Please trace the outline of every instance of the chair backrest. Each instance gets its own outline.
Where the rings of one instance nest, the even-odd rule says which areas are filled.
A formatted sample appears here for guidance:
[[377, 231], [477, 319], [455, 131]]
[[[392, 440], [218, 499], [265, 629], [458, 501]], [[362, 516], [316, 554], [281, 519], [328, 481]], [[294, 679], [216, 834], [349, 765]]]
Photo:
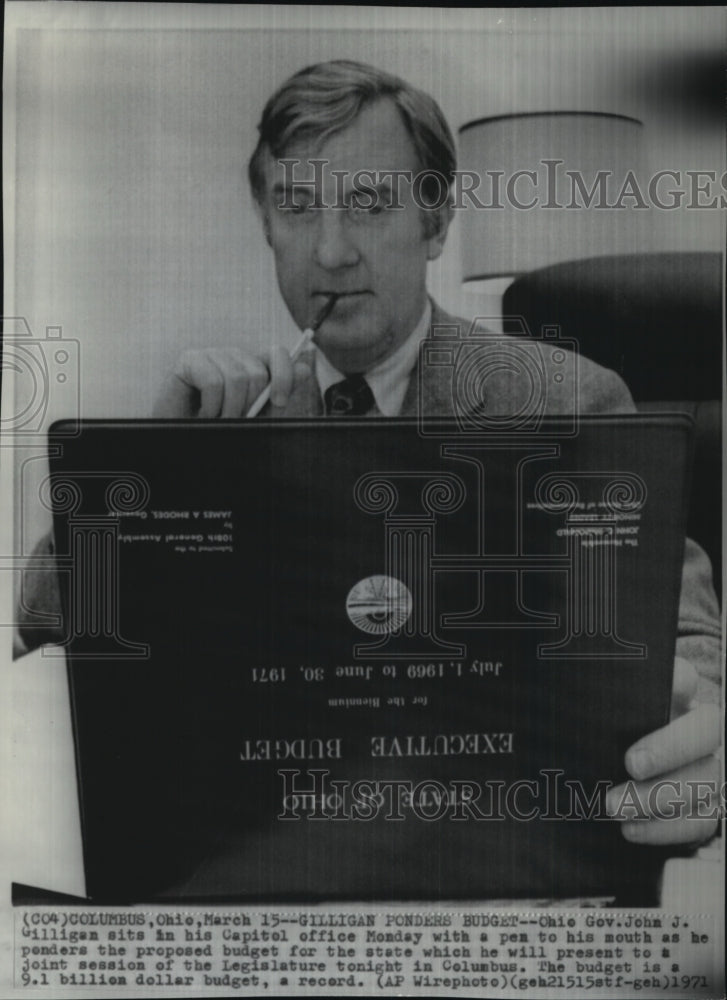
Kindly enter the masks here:
[[[712, 561], [716, 588], [721, 587], [721, 432], [722, 356], [722, 284], [725, 261], [720, 253], [692, 252], [596, 257], [554, 265], [520, 276], [506, 291], [503, 303], [506, 330], [510, 328], [506, 317], [523, 317], [531, 333], [537, 335], [544, 325], [559, 325], [563, 337], [577, 340], [582, 354], [619, 373], [627, 384], [639, 409], [687, 410], [696, 422], [696, 449], [687, 533], [704, 547]], [[511, 332], [518, 334], [517, 324], [511, 324]]]

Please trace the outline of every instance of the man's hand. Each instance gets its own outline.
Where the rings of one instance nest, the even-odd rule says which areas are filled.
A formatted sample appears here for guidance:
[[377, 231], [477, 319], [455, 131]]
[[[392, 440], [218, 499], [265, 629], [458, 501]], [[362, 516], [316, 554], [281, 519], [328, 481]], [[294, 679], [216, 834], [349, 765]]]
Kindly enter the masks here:
[[219, 418], [236, 419], [244, 416], [267, 385], [271, 384], [271, 404], [278, 407], [285, 406], [295, 386], [312, 375], [309, 356], [303, 356], [293, 363], [288, 351], [283, 346], [277, 346], [258, 355], [241, 348], [225, 348], [184, 351], [167, 377], [152, 412], [153, 417], [172, 419], [195, 418]]
[[634, 780], [611, 789], [607, 798], [607, 810], [622, 822], [624, 838], [637, 843], [657, 845], [699, 843], [713, 835], [718, 825], [720, 763], [715, 754], [720, 745], [721, 733], [720, 711], [717, 705], [691, 705], [697, 686], [696, 670], [686, 661], [676, 657], [672, 706], [672, 718], [669, 724], [639, 740], [625, 754], [625, 767]]

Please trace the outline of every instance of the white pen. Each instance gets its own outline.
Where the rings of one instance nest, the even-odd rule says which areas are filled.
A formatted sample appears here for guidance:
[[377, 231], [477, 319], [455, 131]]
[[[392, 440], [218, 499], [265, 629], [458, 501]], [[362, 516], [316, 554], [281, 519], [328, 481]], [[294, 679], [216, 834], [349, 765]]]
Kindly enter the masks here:
[[[339, 296], [335, 293], [330, 293], [326, 301], [311, 325], [303, 331], [291, 354], [291, 361], [295, 361], [312, 340], [315, 334], [332, 310]], [[246, 417], [249, 418], [257, 416], [270, 399], [270, 384], [268, 384], [248, 410]]]

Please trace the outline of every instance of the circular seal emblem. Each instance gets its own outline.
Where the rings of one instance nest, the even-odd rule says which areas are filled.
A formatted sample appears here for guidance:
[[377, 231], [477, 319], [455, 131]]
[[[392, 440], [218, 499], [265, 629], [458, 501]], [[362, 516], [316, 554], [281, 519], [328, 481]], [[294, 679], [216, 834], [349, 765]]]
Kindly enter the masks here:
[[376, 575], [365, 578], [354, 585], [347, 596], [346, 608], [350, 621], [358, 628], [365, 632], [379, 634], [394, 632], [406, 622], [412, 612], [412, 595], [404, 583], [393, 577], [382, 575]]

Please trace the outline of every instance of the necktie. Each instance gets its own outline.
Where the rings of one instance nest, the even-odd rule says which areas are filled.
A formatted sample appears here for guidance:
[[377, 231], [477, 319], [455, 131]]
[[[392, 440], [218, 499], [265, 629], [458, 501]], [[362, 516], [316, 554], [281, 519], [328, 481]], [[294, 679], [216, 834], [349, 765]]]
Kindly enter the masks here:
[[348, 376], [343, 380], [330, 386], [324, 394], [325, 415], [340, 416], [359, 416], [367, 413], [374, 407], [375, 401], [371, 390], [363, 375], [358, 374]]

